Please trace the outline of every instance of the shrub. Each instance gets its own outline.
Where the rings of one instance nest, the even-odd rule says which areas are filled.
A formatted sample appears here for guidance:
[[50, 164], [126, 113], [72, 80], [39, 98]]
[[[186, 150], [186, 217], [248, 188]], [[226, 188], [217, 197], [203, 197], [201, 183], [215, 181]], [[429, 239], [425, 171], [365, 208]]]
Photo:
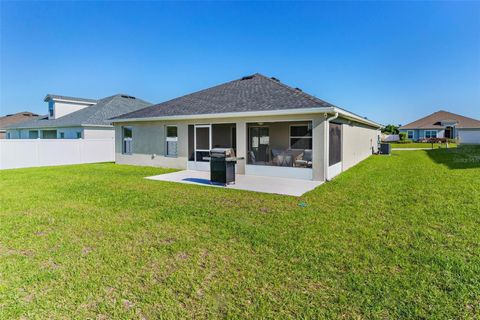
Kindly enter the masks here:
[[399, 132], [399, 135], [400, 141], [405, 141], [407, 137], [407, 133], [405, 132]]

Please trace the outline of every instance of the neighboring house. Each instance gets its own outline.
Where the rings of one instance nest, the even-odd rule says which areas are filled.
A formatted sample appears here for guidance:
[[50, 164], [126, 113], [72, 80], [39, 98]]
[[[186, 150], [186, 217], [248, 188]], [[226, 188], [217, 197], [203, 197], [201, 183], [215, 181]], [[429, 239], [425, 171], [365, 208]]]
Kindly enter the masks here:
[[7, 136], [6, 130], [7, 126], [13, 125], [17, 123], [24, 122], [28, 120], [30, 120], [38, 118], [38, 115], [34, 113], [26, 111], [17, 113], [13, 114], [10, 114], [3, 117], [0, 117], [0, 139], [4, 139], [8, 137]]
[[469, 144], [480, 144], [480, 121], [475, 119], [444, 111], [438, 111], [406, 125], [400, 127], [398, 131], [407, 133], [407, 138], [415, 141], [433, 138], [439, 138], [458, 139], [460, 143]]
[[297, 178], [322, 181], [331, 178], [361, 161], [377, 151], [381, 125], [377, 123], [328, 103], [282, 83], [277, 79], [255, 74], [246, 77], [113, 118], [116, 134], [116, 163], [122, 164], [145, 165], [196, 170], [209, 170], [209, 164], [205, 157], [209, 155], [209, 150], [216, 147], [233, 148], [238, 157], [246, 157], [237, 164], [237, 173], [253, 175]]
[[112, 117], [144, 108], [152, 104], [142, 100], [128, 95], [120, 94], [98, 100], [54, 95], [49, 94], [45, 97], [44, 101], [48, 103], [48, 115], [40, 118], [8, 126], [7, 133], [10, 139], [77, 139], [81, 138], [86, 139], [97, 139], [114, 138], [114, 130], [112, 125], [104, 121]]

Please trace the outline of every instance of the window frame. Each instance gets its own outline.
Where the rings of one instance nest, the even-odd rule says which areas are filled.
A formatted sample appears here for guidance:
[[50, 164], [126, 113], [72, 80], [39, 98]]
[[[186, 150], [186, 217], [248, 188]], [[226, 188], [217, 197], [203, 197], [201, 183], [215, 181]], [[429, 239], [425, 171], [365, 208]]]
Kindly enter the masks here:
[[[428, 139], [434, 138], [438, 138], [438, 130], [425, 130], [425, 138]], [[433, 138], [432, 134], [434, 131], [435, 135]], [[427, 132], [428, 134], [430, 136], [427, 136]]]
[[[133, 154], [133, 127], [131, 126], [123, 126], [121, 127], [122, 141], [122, 154], [126, 155], [130, 155]], [[125, 138], [125, 129], [130, 129], [131, 133], [131, 137]], [[130, 150], [131, 151], [127, 152], [126, 143], [124, 142], [129, 141], [130, 149]]]
[[[310, 139], [312, 148], [307, 148], [304, 150], [312, 150], [313, 148], [313, 128], [312, 124], [306, 123], [308, 124], [290, 124], [289, 127], [289, 149], [295, 149], [293, 148], [292, 147], [292, 138], [297, 139]], [[292, 136], [292, 127], [307, 127], [307, 133], [310, 126], [311, 127], [310, 130], [311, 135], [309, 136]]]
[[[28, 139], [39, 139], [40, 137], [39, 131], [37, 130], [29, 130], [28, 133]], [[32, 138], [31, 136], [31, 132], [32, 133], [35, 132], [36, 132], [36, 138]]]
[[[178, 157], [178, 126], [176, 125], [166, 125], [165, 128], [165, 156], [168, 157]], [[177, 146], [176, 148], [176, 152], [174, 153], [169, 153], [169, 149], [168, 146], [169, 142], [175, 142]], [[175, 128], [176, 130], [176, 136], [174, 137], [169, 137], [168, 134], [168, 129], [170, 128]]]
[[59, 139], [65, 139], [65, 132], [59, 132]]
[[77, 131], [76, 134], [76, 138], [78, 139], [82, 139], [82, 131]]
[[48, 106], [49, 114], [49, 118], [53, 118], [55, 113], [54, 110], [54, 101], [50, 100]]
[[[414, 131], [415, 130], [407, 130], [407, 139], [412, 140], [413, 140], [415, 136]], [[410, 134], [411, 132], [412, 136], [410, 138]]]

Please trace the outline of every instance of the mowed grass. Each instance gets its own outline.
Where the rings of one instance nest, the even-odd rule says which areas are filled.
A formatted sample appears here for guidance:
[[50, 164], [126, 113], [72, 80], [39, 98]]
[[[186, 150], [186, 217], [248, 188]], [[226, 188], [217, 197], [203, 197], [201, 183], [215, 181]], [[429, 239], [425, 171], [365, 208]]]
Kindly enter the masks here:
[[460, 149], [398, 152], [390, 156], [373, 156], [329, 182], [300, 198], [147, 180], [143, 177], [164, 173], [166, 169], [100, 164], [0, 171], [0, 319], [30, 318], [45, 319], [133, 319], [230, 318], [265, 319], [294, 318], [395, 319], [428, 318], [437, 319], [474, 318], [480, 316], [480, 149]]
[[[421, 148], [419, 149], [428, 148], [432, 149], [432, 143], [413, 142], [415, 143], [391, 143], [393, 149], [394, 148]], [[444, 143], [438, 144], [440, 143], [434, 143], [433, 146], [434, 149], [442, 148], [446, 148], [446, 144]], [[449, 143], [447, 147], [452, 148], [458, 147], [456, 143]]]

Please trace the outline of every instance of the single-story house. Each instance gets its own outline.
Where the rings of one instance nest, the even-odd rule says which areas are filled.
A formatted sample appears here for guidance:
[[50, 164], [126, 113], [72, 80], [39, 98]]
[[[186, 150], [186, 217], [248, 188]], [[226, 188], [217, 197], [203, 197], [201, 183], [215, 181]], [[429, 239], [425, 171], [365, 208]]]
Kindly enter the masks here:
[[105, 122], [109, 118], [133, 111], [141, 109], [151, 105], [150, 103], [129, 95], [119, 94], [98, 100], [63, 96], [49, 94], [45, 97], [44, 101], [48, 103], [48, 115], [27, 121], [9, 125], [7, 128], [7, 138], [12, 139], [101, 139], [114, 138], [114, 130], [113, 126]]
[[472, 118], [441, 110], [406, 125], [400, 127], [398, 131], [407, 133], [407, 138], [415, 141], [432, 138], [442, 138], [455, 139], [464, 144], [480, 144], [480, 121]]
[[277, 79], [255, 74], [110, 119], [115, 127], [116, 154], [115, 159], [118, 164], [144, 165], [196, 170], [209, 170], [209, 162], [205, 158], [213, 147], [234, 148], [237, 157], [245, 157], [237, 165], [237, 173], [249, 175], [270, 176], [324, 181], [331, 178], [368, 157], [377, 151], [381, 125], [368, 119], [338, 107], [282, 83]]
[[14, 124], [38, 118], [39, 115], [31, 112], [25, 111], [13, 114], [9, 114], [0, 118], [0, 139], [4, 139], [7, 137], [6, 130], [7, 127]]

